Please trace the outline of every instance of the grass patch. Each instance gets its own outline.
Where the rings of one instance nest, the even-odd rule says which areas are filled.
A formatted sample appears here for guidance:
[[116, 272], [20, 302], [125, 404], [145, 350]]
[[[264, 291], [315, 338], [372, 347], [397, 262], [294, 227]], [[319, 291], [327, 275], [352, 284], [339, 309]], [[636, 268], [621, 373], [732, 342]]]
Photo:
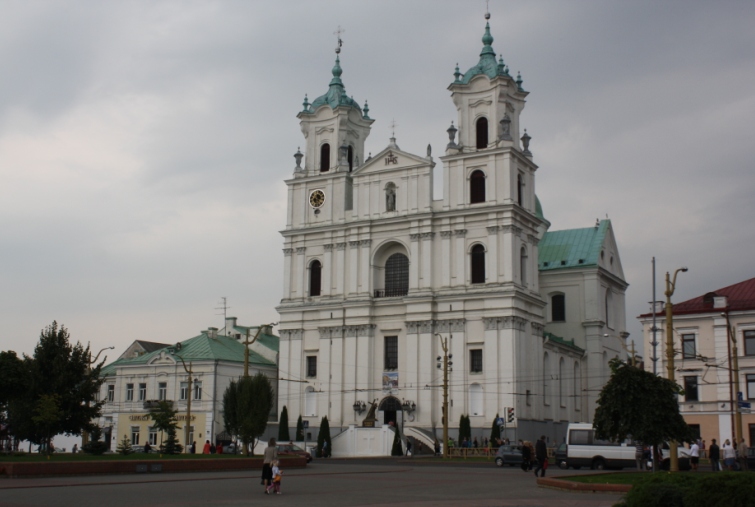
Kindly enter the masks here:
[[[621, 472], [619, 473], [613, 473], [590, 475], [564, 477], [560, 477], [557, 479], [581, 483], [594, 484], [610, 484], [633, 485], [644, 480], [649, 474], [648, 472], [626, 473]], [[665, 474], [665, 472], [658, 472], [658, 474]]]

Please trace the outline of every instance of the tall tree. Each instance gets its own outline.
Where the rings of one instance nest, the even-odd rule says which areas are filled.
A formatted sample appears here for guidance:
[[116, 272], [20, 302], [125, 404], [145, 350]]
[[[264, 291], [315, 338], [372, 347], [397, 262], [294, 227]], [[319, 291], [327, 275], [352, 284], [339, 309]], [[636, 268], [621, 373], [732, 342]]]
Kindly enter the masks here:
[[44, 394], [37, 401], [32, 419], [33, 423], [35, 424], [40, 437], [40, 442], [46, 454], [50, 454], [55, 451], [52, 445], [52, 440], [55, 435], [55, 429], [61, 416], [61, 412], [59, 400], [57, 395], [48, 395]]
[[595, 412], [594, 423], [596, 437], [602, 439], [622, 440], [629, 435], [647, 445], [659, 445], [667, 441], [692, 441], [692, 435], [690, 429], [679, 412], [677, 395], [684, 392], [676, 383], [625, 363], [616, 358], [609, 362], [612, 374], [608, 382], [603, 388], [597, 401], [598, 406]]
[[223, 407], [224, 425], [225, 429], [232, 437], [235, 441], [239, 433], [238, 414], [238, 384], [232, 380], [223, 395]]
[[153, 422], [153, 428], [169, 436], [164, 442], [161, 435], [160, 449], [162, 453], [169, 454], [174, 454], [182, 452], [182, 446], [178, 443], [177, 434], [177, 429], [178, 425], [177, 418], [177, 410], [173, 406], [171, 402], [163, 400], [158, 403], [157, 408], [150, 410], [150, 416]]
[[244, 454], [248, 455], [249, 446], [255, 439], [263, 434], [266, 428], [270, 413], [274, 404], [274, 391], [267, 377], [261, 372], [252, 377], [242, 377], [237, 383], [237, 413], [239, 429], [239, 435], [244, 445]]
[[328, 417], [324, 416], [321, 421], [317, 442], [317, 448], [318, 456], [325, 458], [330, 457], [332, 452], [331, 443], [331, 438]]
[[499, 414], [497, 412], [492, 424], [490, 440], [490, 446], [494, 448], [497, 447], [497, 441], [501, 436], [500, 427], [497, 423], [499, 418]]
[[297, 420], [296, 433], [296, 440], [299, 441], [303, 441], [304, 439], [304, 429], [303, 420], [301, 415], [300, 414]]
[[280, 415], [279, 424], [279, 429], [278, 440], [284, 442], [290, 440], [290, 436], [288, 424], [288, 416], [287, 407], [284, 405]]
[[[96, 397], [103, 381], [100, 377], [100, 371], [104, 361], [96, 365], [90, 365], [91, 356], [89, 347], [84, 347], [79, 343], [71, 344], [69, 333], [66, 328], [54, 322], [41, 332], [40, 338], [32, 357], [24, 356], [20, 375], [23, 383], [22, 392], [8, 403], [9, 418], [14, 436], [39, 444], [45, 443], [48, 433], [80, 435], [84, 431], [91, 431], [94, 419], [99, 417], [103, 402], [97, 402]], [[50, 397], [54, 398], [57, 405], [58, 416], [55, 421], [46, 419], [40, 410], [46, 413], [51, 408]], [[44, 404], [44, 409], [40, 407], [40, 402]], [[49, 397], [43, 401], [43, 396]]]

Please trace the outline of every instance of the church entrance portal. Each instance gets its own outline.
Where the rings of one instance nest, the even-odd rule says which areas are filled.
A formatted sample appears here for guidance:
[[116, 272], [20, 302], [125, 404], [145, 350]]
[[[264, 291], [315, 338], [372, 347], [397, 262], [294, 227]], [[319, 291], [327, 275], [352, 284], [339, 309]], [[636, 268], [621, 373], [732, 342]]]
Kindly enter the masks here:
[[379, 403], [378, 410], [383, 412], [384, 416], [384, 424], [390, 424], [392, 421], [394, 426], [398, 426], [397, 413], [402, 411], [401, 402], [395, 396], [387, 396]]

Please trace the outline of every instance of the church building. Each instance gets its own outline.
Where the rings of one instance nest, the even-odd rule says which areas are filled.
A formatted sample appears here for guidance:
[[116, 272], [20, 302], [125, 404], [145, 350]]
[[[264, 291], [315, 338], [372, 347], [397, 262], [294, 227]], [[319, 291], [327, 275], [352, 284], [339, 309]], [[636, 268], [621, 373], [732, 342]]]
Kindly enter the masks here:
[[561, 442], [568, 422], [592, 420], [596, 399], [610, 372], [607, 362], [615, 356], [625, 357], [625, 282], [611, 221], [603, 219], [580, 230], [551, 231], [535, 192], [537, 169], [521, 119], [527, 96], [521, 76], [513, 77], [503, 59], [495, 54], [489, 23], [485, 27], [479, 61], [463, 74], [457, 67], [448, 88], [458, 116], [447, 130], [450, 140], [442, 157], [443, 198], [433, 199], [433, 171], [436, 164], [429, 146], [425, 156], [402, 151], [393, 137], [383, 151], [365, 158], [365, 143], [373, 123], [366, 102], [363, 107], [347, 94], [341, 77], [340, 42], [327, 93], [304, 105], [298, 115], [306, 149], [295, 154], [296, 166], [288, 185], [288, 206], [284, 240], [284, 290], [280, 306], [279, 406], [287, 405], [290, 422], [302, 416], [315, 431], [324, 415], [328, 417], [332, 435], [352, 425], [361, 426], [367, 409], [374, 401], [378, 424], [398, 423], [405, 433], [430, 444], [442, 430], [442, 339], [447, 339], [452, 368], [449, 377], [449, 424], [455, 436], [461, 415], [468, 415], [475, 436], [486, 437], [497, 414], [506, 419], [506, 437], [532, 439], [542, 434]]

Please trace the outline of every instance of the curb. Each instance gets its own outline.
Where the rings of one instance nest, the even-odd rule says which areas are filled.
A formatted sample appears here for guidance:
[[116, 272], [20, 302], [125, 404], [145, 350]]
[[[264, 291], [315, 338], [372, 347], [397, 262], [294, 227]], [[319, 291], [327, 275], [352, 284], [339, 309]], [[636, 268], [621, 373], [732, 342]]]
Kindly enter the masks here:
[[550, 488], [568, 491], [583, 492], [617, 493], [622, 494], [631, 490], [632, 486], [627, 484], [609, 484], [583, 483], [552, 478], [537, 478], [537, 485]]

